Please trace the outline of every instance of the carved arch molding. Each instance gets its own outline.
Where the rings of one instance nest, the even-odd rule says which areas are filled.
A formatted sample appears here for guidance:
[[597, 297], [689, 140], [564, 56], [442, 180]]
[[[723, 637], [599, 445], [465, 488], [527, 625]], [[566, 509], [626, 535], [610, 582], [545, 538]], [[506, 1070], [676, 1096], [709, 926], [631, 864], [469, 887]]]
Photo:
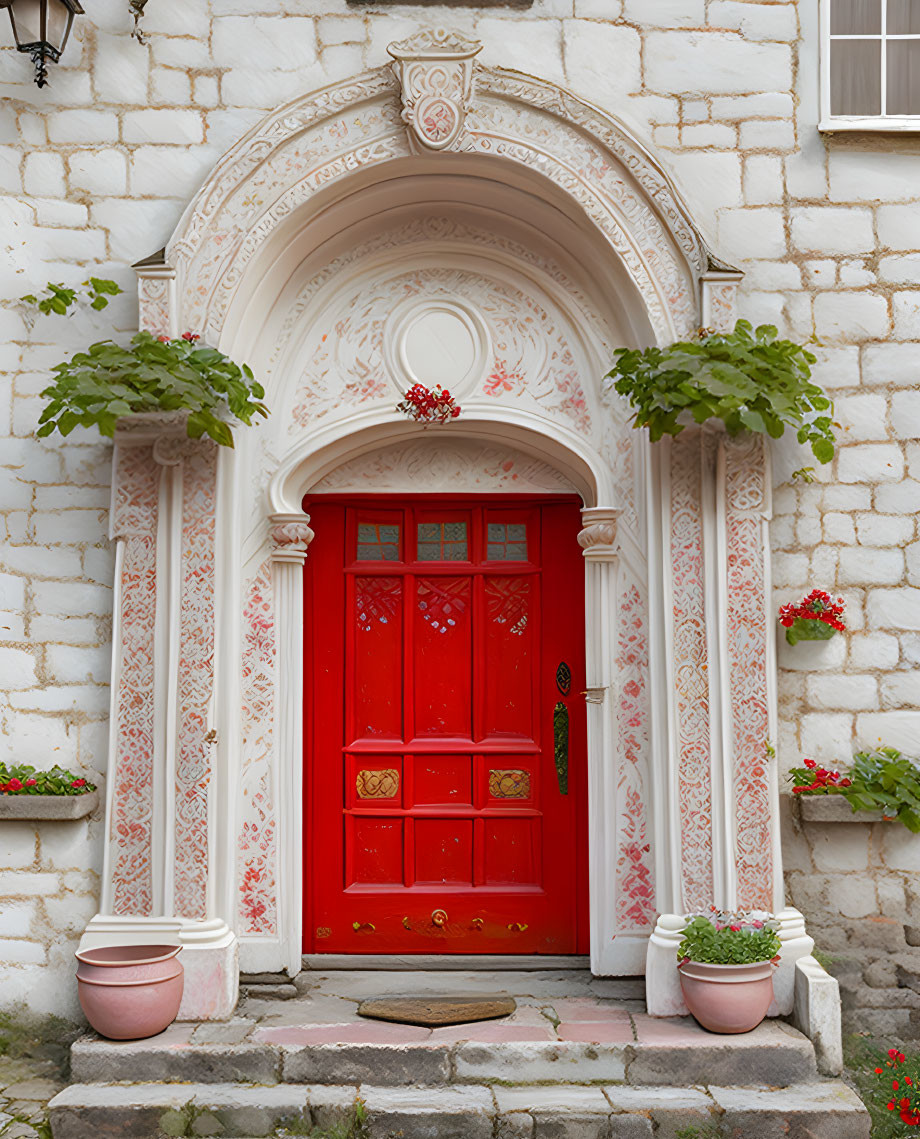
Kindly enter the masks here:
[[[470, 393], [469, 437], [443, 450], [440, 467], [471, 483], [562, 490], [584, 485], [553, 457], [569, 452], [573, 471], [601, 471], [581, 534], [589, 602], [589, 715], [597, 802], [591, 825], [592, 963], [598, 973], [639, 972], [656, 913], [716, 903], [779, 906], [774, 780], [761, 747], [771, 728], [765, 522], [769, 509], [767, 461], [759, 445], [746, 450], [718, 435], [689, 430], [670, 447], [650, 448], [626, 427], [625, 411], [601, 383], [605, 335], [580, 318], [579, 290], [551, 260], [507, 247], [494, 255], [520, 267], [546, 296], [541, 313], [520, 316], [561, 329], [553, 352], [582, 383], [585, 404], [554, 412], [532, 401], [525, 382]], [[239, 441], [236, 455], [157, 441], [175, 426], [151, 424], [117, 435], [113, 535], [120, 545], [105, 906], [128, 930], [165, 914], [195, 930], [219, 919], [239, 937], [246, 970], [295, 969], [300, 955], [299, 772], [290, 757], [300, 755], [301, 567], [313, 534], [296, 498], [282, 487], [331, 491], [363, 484], [369, 471], [401, 488], [431, 461], [423, 440], [399, 421], [388, 396], [296, 404], [294, 385], [276, 360], [267, 385], [283, 406], [284, 429]], [[665, 340], [732, 320], [738, 274], [712, 256], [667, 174], [642, 143], [613, 118], [547, 82], [477, 64], [478, 43], [436, 30], [390, 46], [393, 64], [297, 100], [269, 116], [225, 156], [187, 210], [164, 255], [137, 265], [141, 325], [164, 334], [199, 328], [211, 342], [248, 349], [240, 327], [260, 328], [259, 283], [303, 224], [359, 179], [365, 186], [415, 162], [494, 161], [495, 178], [563, 197], [644, 314], [646, 339]], [[448, 278], [460, 318], [476, 325], [458, 267], [421, 288], [426, 305], [444, 305]], [[311, 455], [342, 454], [342, 462], [316, 463], [312, 482], [295, 481]], [[314, 301], [306, 286], [287, 300], [310, 322]], [[365, 454], [347, 451], [348, 437], [370, 438]], [[520, 438], [502, 453], [496, 432]], [[441, 228], [441, 252], [457, 233]]]

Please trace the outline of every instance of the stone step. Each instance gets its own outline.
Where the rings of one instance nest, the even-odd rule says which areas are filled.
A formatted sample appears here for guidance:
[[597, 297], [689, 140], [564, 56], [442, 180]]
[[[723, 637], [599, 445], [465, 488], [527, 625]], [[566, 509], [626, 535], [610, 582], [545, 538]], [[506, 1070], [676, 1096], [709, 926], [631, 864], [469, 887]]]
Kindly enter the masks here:
[[627, 1139], [675, 1139], [679, 1132], [697, 1128], [697, 1134], [725, 1139], [778, 1139], [792, 1135], [820, 1139], [869, 1139], [869, 1115], [854, 1093], [839, 1080], [794, 1085], [781, 1089], [726, 1087], [695, 1088], [556, 1085], [524, 1088], [499, 1086], [401, 1087], [282, 1084], [267, 1087], [226, 1084], [74, 1084], [60, 1092], [48, 1105], [53, 1139], [161, 1139], [165, 1135], [207, 1135], [253, 1139], [270, 1135], [305, 1134], [312, 1127], [362, 1139], [493, 1139]]
[[785, 1023], [769, 1020], [747, 1035], [729, 1036], [712, 1035], [683, 1019], [659, 1020], [624, 1016], [602, 1022], [573, 1022], [555, 1029], [496, 1022], [433, 1030], [370, 1021], [257, 1028], [244, 1023], [225, 1025], [174, 1025], [156, 1038], [134, 1042], [113, 1042], [88, 1034], [71, 1047], [71, 1075], [76, 1082], [170, 1082], [280, 1084], [332, 1084], [372, 1082], [377, 1085], [601, 1083], [683, 1086], [698, 1084], [786, 1086], [814, 1078], [816, 1071], [812, 1042]]

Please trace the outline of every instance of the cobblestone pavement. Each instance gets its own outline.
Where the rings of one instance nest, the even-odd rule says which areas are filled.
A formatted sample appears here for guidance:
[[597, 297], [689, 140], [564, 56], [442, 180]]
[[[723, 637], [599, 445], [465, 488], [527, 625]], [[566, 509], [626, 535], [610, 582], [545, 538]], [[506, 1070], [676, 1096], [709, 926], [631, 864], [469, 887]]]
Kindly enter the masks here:
[[47, 1121], [46, 1105], [66, 1084], [58, 1064], [53, 1060], [27, 1057], [15, 1058], [0, 1056], [0, 1138], [5, 1139], [50, 1139], [51, 1133]]
[[9, 1014], [0, 1013], [0, 1139], [51, 1139], [51, 1131], [47, 1119], [47, 1104], [68, 1082], [69, 1054], [70, 1043], [80, 1034], [80, 1029], [55, 1018], [29, 1023]]

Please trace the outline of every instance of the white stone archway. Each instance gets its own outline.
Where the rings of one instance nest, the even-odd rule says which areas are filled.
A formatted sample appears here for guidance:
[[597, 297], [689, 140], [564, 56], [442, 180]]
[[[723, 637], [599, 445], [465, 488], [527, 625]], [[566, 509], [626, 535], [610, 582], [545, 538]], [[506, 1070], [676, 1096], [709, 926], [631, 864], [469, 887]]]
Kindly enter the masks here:
[[[226, 155], [187, 210], [163, 258], [138, 265], [142, 326], [173, 335], [190, 328], [252, 366], [264, 381], [273, 415], [264, 429], [239, 431], [233, 454], [184, 441], [173, 424], [131, 423], [117, 436], [112, 536], [119, 540], [109, 818], [103, 909], [86, 938], [176, 936], [204, 979], [184, 1013], [221, 1016], [232, 1005], [237, 944], [246, 970], [297, 970], [300, 956], [301, 567], [312, 533], [300, 505], [304, 492], [374, 459], [394, 464], [420, 441], [419, 429], [397, 414], [403, 332], [426, 306], [451, 307], [479, 337], [462, 393], [463, 417], [447, 429], [465, 477], [487, 481], [495, 447], [518, 466], [573, 486], [583, 498], [588, 620], [592, 967], [599, 973], [640, 972], [654, 915], [710, 902], [781, 908], [775, 776], [762, 750], [773, 724], [765, 530], [770, 502], [764, 449], [696, 430], [655, 449], [628, 426], [626, 409], [601, 381], [614, 345], [662, 342], [731, 320], [737, 275], [711, 257], [662, 167], [620, 123], [557, 87], [519, 74], [474, 67], [472, 50], [448, 34], [426, 34], [400, 45], [397, 64], [304, 97], [272, 114]], [[426, 118], [409, 69], [434, 61], [449, 78]], [[749, 590], [742, 606], [728, 585]]]

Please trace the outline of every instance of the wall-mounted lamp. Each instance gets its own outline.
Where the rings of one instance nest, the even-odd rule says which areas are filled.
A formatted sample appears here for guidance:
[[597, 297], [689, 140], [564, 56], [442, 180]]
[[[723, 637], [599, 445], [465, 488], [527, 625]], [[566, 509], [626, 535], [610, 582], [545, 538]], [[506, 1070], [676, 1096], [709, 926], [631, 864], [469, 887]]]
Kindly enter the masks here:
[[64, 50], [75, 16], [84, 12], [79, 0], [0, 0], [0, 8], [8, 8], [16, 44], [19, 51], [29, 53], [35, 68], [35, 81], [40, 88], [47, 83], [47, 61], [58, 62]]

